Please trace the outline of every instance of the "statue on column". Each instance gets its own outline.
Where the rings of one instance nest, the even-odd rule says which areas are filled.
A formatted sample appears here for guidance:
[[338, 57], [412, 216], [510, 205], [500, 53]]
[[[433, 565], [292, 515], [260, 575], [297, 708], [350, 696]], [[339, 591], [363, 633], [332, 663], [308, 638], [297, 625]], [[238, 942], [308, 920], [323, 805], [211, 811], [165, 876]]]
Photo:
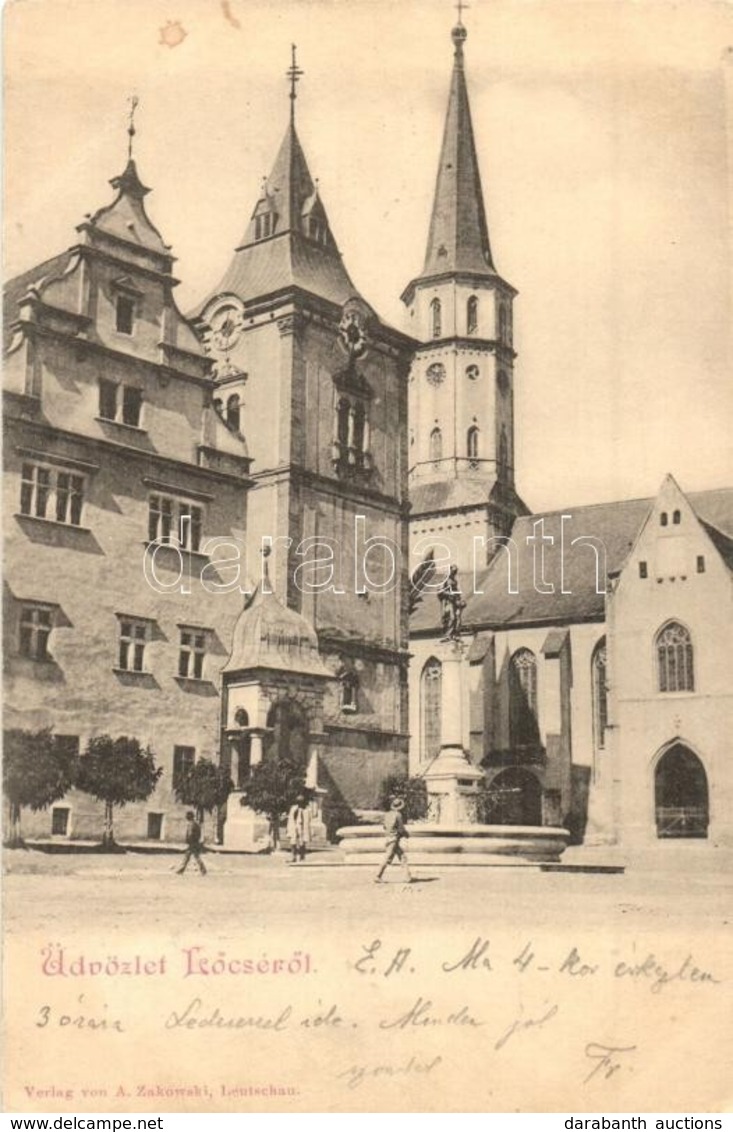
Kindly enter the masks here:
[[462, 615], [466, 605], [460, 587], [458, 579], [458, 566], [452, 565], [448, 576], [439, 588], [437, 595], [441, 605], [441, 615], [444, 640], [459, 640], [462, 626]]

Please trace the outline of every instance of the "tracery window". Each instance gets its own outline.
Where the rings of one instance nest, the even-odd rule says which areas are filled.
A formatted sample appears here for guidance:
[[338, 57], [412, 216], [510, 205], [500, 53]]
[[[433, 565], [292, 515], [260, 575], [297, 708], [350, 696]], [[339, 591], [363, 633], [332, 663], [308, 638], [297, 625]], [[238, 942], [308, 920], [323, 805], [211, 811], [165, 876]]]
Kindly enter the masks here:
[[676, 622], [670, 622], [657, 634], [656, 642], [659, 692], [694, 691], [694, 665], [692, 641], [688, 630], [682, 625]]

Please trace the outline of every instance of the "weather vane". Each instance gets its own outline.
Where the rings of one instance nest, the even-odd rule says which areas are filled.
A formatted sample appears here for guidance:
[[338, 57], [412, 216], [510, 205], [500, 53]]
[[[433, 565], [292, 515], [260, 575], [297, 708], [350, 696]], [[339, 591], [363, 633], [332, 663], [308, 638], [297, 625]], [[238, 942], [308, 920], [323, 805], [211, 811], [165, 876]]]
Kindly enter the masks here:
[[136, 109], [139, 103], [138, 97], [134, 95], [129, 98], [130, 107], [127, 132], [129, 137], [128, 146], [128, 160], [132, 160], [133, 141], [136, 131], [135, 132], [134, 118]]
[[291, 44], [291, 54], [292, 60], [291, 65], [286, 74], [290, 82], [291, 120], [294, 119], [294, 106], [297, 95], [296, 90], [297, 83], [304, 72], [297, 66], [296, 53], [296, 44]]

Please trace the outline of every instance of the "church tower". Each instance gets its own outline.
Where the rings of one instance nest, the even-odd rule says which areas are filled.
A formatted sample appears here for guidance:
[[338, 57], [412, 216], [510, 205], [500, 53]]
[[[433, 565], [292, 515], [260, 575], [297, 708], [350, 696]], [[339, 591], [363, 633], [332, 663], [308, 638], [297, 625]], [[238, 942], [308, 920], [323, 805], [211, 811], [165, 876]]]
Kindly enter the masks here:
[[[409, 440], [411, 522], [411, 541], [417, 554], [441, 543], [461, 569], [473, 569], [475, 539], [509, 534], [515, 517], [528, 511], [514, 491], [514, 397], [513, 300], [518, 292], [499, 275], [492, 256], [473, 131], [464, 66], [464, 45], [468, 34], [460, 20], [452, 32], [454, 63], [424, 265], [420, 274], [409, 283], [401, 297], [409, 312], [409, 332], [422, 343], [414, 355], [410, 377]], [[474, 561], [482, 566], [493, 546], [480, 544]]]
[[353, 809], [374, 807], [382, 778], [406, 768], [407, 736], [407, 383], [414, 340], [384, 324], [357, 291], [343, 264], [317, 183], [311, 175], [295, 124], [296, 85], [301, 73], [294, 60], [290, 70], [290, 118], [271, 172], [263, 183], [243, 237], [218, 288], [201, 306], [197, 326], [214, 364], [216, 408], [228, 427], [246, 437], [252, 462], [247, 535], [247, 569], [256, 582], [262, 546], [272, 546], [270, 570], [276, 597], [314, 628], [322, 661], [333, 676], [312, 726], [311, 747], [317, 751], [330, 799], [341, 798]]

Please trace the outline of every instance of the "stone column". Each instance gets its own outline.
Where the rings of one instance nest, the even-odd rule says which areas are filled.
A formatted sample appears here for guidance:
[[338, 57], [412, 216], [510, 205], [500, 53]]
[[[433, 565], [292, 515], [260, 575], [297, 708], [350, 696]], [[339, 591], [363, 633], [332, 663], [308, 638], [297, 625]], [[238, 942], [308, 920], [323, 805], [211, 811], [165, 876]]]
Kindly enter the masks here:
[[471, 764], [467, 753], [463, 747], [463, 683], [464, 647], [460, 640], [443, 642], [439, 655], [442, 666], [441, 699], [441, 727], [442, 741], [438, 757], [425, 773], [431, 819], [440, 826], [465, 825], [475, 821], [475, 808], [473, 802], [478, 782], [483, 778], [483, 772]]

